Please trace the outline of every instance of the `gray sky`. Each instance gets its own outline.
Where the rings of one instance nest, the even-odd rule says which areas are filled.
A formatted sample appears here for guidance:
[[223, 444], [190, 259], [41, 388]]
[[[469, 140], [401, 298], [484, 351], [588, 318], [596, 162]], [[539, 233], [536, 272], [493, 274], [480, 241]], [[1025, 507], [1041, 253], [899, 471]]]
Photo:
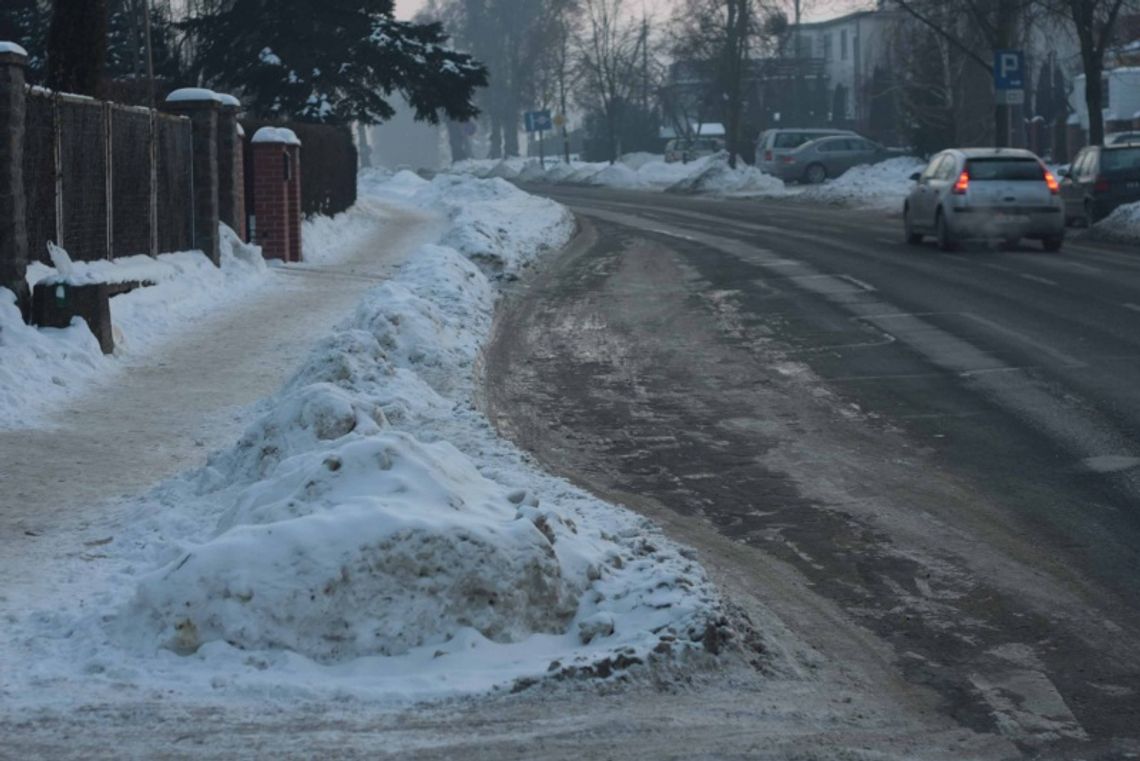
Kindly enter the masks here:
[[[874, 7], [874, 0], [817, 0], [813, 3], [809, 0], [806, 5], [810, 6], [806, 16], [807, 20], [818, 20], [830, 18], [854, 10]], [[396, 0], [396, 12], [398, 18], [409, 18], [425, 5], [425, 0]], [[671, 0], [644, 0], [646, 7], [652, 10], [656, 9], [662, 12], [666, 11], [671, 5]], [[632, 0], [629, 7], [637, 7], [641, 4], [636, 0]]]

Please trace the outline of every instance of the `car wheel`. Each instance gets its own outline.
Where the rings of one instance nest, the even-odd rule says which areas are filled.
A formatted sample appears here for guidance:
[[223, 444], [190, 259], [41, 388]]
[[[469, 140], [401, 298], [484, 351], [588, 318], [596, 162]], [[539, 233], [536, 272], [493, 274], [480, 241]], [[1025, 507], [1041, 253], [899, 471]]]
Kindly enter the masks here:
[[1045, 252], [1056, 252], [1061, 249], [1063, 242], [1063, 235], [1045, 237], [1042, 241], [1042, 247]]
[[817, 163], [809, 165], [805, 172], [805, 178], [808, 183], [813, 184], [820, 184], [826, 179], [827, 175], [826, 170], [823, 165]]
[[910, 245], [918, 245], [922, 243], [924, 235], [914, 232], [910, 218], [909, 206], [904, 206], [904, 229], [906, 242]]
[[939, 247], [944, 251], [952, 251], [956, 249], [957, 245], [941, 210], [937, 212], [936, 222], [937, 238]]

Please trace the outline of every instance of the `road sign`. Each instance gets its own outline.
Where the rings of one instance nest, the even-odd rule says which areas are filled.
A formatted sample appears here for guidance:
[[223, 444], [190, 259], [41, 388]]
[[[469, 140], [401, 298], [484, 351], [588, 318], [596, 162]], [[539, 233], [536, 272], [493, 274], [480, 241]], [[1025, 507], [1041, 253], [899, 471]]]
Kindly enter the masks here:
[[1024, 72], [1025, 68], [1023, 51], [1017, 50], [994, 50], [994, 65], [993, 69], [995, 90], [999, 91], [1006, 90], [1024, 90]]
[[553, 129], [553, 123], [549, 109], [541, 111], [536, 111], [526, 112], [524, 116], [525, 128], [527, 132], [533, 132], [544, 131]]
[[996, 103], [1000, 105], [1023, 105], [1025, 101], [1025, 93], [1023, 89], [1000, 89], [995, 91]]
[[553, 124], [558, 127], [562, 127], [567, 121], [565, 116], [561, 113], [554, 116]]

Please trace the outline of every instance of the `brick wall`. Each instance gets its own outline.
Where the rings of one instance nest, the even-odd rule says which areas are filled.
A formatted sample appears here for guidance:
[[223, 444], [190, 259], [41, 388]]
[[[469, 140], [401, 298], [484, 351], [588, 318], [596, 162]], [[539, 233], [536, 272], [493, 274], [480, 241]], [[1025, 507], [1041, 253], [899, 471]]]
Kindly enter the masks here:
[[[289, 131], [263, 127], [251, 142], [254, 204], [253, 241], [261, 246], [265, 258], [279, 259], [288, 263], [302, 260], [300, 229], [301, 219], [300, 174], [300, 146], [293, 143], [297, 140]], [[274, 133], [266, 137], [266, 130], [283, 133], [281, 141], [274, 140]]]

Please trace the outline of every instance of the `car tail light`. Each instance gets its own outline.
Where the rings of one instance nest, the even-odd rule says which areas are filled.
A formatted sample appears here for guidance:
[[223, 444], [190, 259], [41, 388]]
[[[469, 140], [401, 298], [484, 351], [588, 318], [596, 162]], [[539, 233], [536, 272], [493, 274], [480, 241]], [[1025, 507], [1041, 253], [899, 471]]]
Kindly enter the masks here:
[[1044, 173], [1045, 182], [1051, 194], [1056, 195], [1060, 192], [1060, 187], [1058, 182], [1052, 173], [1046, 170]]
[[1093, 191], [1099, 193], [1107, 193], [1110, 189], [1110, 183], [1105, 177], [1098, 177], [1095, 181]]
[[952, 193], [956, 195], [963, 195], [967, 192], [969, 184], [969, 175], [967, 171], [962, 171], [952, 189]]
[[764, 160], [770, 162], [773, 160], [773, 152], [770, 150], [766, 150], [764, 153]]

